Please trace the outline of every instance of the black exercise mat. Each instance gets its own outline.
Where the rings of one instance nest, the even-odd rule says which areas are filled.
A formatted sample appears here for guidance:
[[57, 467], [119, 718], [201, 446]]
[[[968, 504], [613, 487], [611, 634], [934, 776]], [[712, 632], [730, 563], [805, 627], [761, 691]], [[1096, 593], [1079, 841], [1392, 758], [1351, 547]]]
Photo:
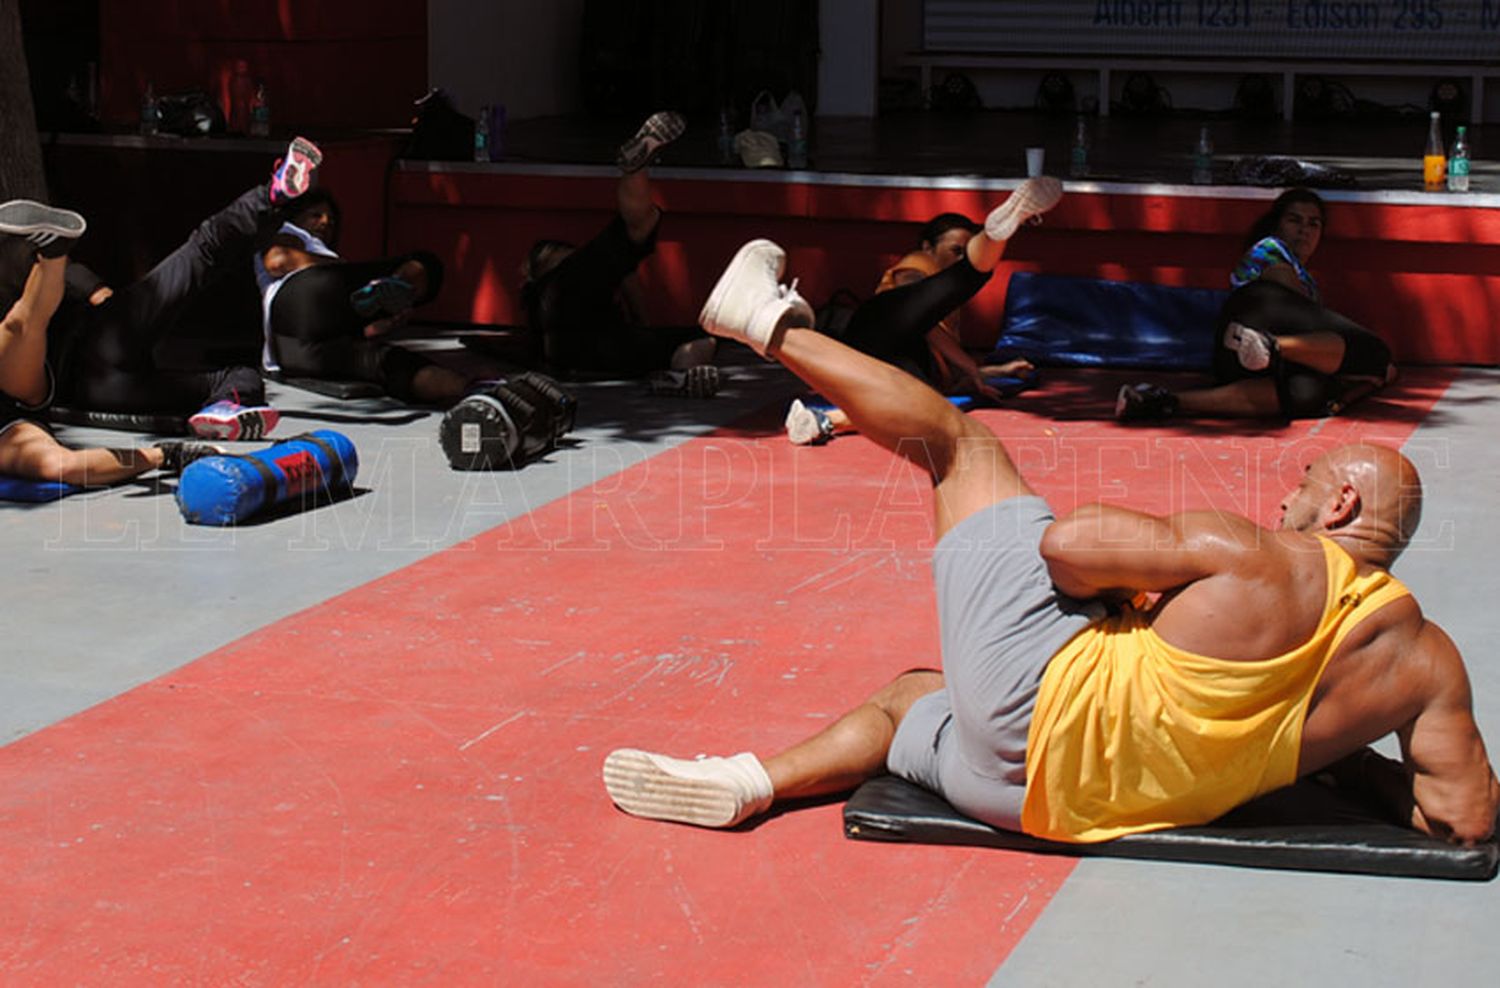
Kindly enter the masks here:
[[882, 776], [864, 783], [843, 809], [846, 837], [863, 840], [979, 846], [1036, 853], [1138, 858], [1262, 868], [1481, 881], [1493, 880], [1500, 865], [1500, 845], [1493, 839], [1470, 849], [1453, 845], [1383, 820], [1355, 798], [1318, 783], [1306, 780], [1248, 803], [1209, 825], [1133, 835], [1097, 844], [1058, 843], [995, 828], [966, 817], [932, 792], [893, 776]]
[[362, 398], [381, 397], [385, 395], [384, 389], [374, 383], [358, 381], [319, 379], [302, 377], [290, 377], [279, 374], [267, 374], [269, 378], [278, 383], [326, 396], [345, 400]]
[[53, 406], [47, 413], [48, 420], [56, 423], [158, 435], [174, 436], [187, 434], [188, 430], [186, 417], [178, 415], [119, 413]]

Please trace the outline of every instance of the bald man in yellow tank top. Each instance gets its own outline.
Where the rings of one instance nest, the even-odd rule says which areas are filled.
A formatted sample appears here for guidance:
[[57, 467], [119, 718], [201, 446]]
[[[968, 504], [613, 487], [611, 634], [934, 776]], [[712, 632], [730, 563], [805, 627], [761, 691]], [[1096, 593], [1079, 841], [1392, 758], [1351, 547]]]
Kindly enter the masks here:
[[[732, 826], [782, 800], [844, 791], [886, 770], [935, 790], [967, 814], [999, 826], [1061, 841], [1086, 842], [1212, 820], [1234, 806], [1314, 772], [1354, 775], [1384, 795], [1394, 815], [1418, 830], [1464, 844], [1492, 836], [1500, 792], [1472, 711], [1469, 680], [1457, 648], [1388, 570], [1418, 526], [1422, 488], [1414, 466], [1394, 449], [1372, 444], [1342, 446], [1310, 463], [1299, 486], [1287, 494], [1277, 530], [1222, 511], [1160, 516], [1097, 503], [1058, 520], [1027, 484], [995, 435], [912, 376], [814, 331], [811, 309], [783, 280], [785, 254], [762, 239], [742, 247], [701, 314], [704, 327], [775, 358], [848, 412], [863, 435], [931, 472], [935, 494], [935, 570], [943, 669], [908, 671], [822, 732], [779, 754], [684, 760], [631, 748], [614, 750], [604, 762], [605, 785], [617, 805], [634, 815], [707, 826]], [[1364, 746], [1394, 731], [1401, 744], [1399, 763], [1366, 753]]]

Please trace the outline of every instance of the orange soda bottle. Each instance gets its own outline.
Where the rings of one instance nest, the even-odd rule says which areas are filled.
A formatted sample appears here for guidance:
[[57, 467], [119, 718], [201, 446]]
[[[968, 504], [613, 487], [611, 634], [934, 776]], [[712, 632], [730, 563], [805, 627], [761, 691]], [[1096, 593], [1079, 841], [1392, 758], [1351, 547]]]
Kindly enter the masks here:
[[1446, 186], [1447, 162], [1440, 121], [1439, 111], [1432, 111], [1430, 115], [1430, 126], [1423, 161], [1424, 188], [1429, 191], [1442, 191]]

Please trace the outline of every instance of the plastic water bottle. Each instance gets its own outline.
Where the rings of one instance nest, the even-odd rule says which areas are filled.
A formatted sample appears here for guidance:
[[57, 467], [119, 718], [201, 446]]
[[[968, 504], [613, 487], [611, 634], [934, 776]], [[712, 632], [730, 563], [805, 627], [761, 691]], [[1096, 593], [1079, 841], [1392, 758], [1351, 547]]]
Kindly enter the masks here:
[[1441, 129], [1440, 115], [1439, 111], [1431, 111], [1429, 129], [1423, 161], [1424, 188], [1429, 191], [1440, 191], [1444, 188], [1447, 168], [1446, 157]]
[[729, 107], [725, 106], [719, 110], [717, 145], [719, 164], [728, 165], [735, 162], [733, 113]]
[[475, 126], [474, 133], [474, 139], [473, 160], [477, 162], [490, 162], [489, 149], [490, 105], [481, 106]]
[[801, 108], [793, 110], [790, 125], [790, 139], [788, 143], [788, 167], [795, 170], [807, 169], [808, 165], [808, 143], [806, 131], [806, 124]]
[[1456, 135], [1447, 162], [1447, 187], [1450, 192], [1469, 192], [1470, 166], [1470, 155], [1465, 126], [1460, 125], [1456, 129]]
[[161, 116], [160, 107], [156, 97], [152, 83], [148, 82], [141, 101], [139, 126], [139, 133], [147, 136], [159, 133]]
[[261, 82], [257, 86], [250, 103], [248, 133], [254, 137], [270, 137], [270, 108], [265, 84]]
[[1070, 156], [1069, 173], [1071, 177], [1080, 178], [1088, 175], [1088, 161], [1089, 139], [1086, 119], [1080, 117], [1077, 122], [1075, 136]]
[[1192, 184], [1206, 185], [1213, 183], [1213, 163], [1214, 147], [1209, 128], [1204, 125], [1200, 130], [1193, 157]]

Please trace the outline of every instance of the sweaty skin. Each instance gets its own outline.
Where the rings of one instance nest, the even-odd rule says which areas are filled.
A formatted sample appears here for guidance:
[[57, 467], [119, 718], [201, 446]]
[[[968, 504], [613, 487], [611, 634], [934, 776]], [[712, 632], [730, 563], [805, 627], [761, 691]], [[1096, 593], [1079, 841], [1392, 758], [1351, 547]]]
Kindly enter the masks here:
[[[1329, 537], [1354, 558], [1362, 574], [1389, 566], [1415, 530], [1420, 511], [1420, 484], [1412, 464], [1393, 449], [1363, 444], [1341, 447], [1310, 464], [1301, 483], [1283, 500], [1281, 529], [1270, 532], [1237, 515], [1201, 511], [1161, 517], [1104, 505], [1087, 505], [1050, 526], [1041, 547], [1057, 587], [1072, 596], [1132, 596], [1141, 591], [1163, 595], [1152, 614], [1152, 627], [1169, 645], [1229, 660], [1263, 660], [1290, 650], [1308, 639], [1318, 625], [1326, 595], [1326, 570], [1318, 535]], [[1378, 781], [1397, 811], [1418, 830], [1463, 844], [1486, 839], [1493, 833], [1500, 792], [1472, 713], [1469, 681], [1457, 648], [1409, 596], [1388, 603], [1354, 628], [1330, 660], [1314, 694], [1304, 726], [1298, 775], [1320, 771], [1389, 733], [1396, 732], [1404, 754], [1401, 769]]]

